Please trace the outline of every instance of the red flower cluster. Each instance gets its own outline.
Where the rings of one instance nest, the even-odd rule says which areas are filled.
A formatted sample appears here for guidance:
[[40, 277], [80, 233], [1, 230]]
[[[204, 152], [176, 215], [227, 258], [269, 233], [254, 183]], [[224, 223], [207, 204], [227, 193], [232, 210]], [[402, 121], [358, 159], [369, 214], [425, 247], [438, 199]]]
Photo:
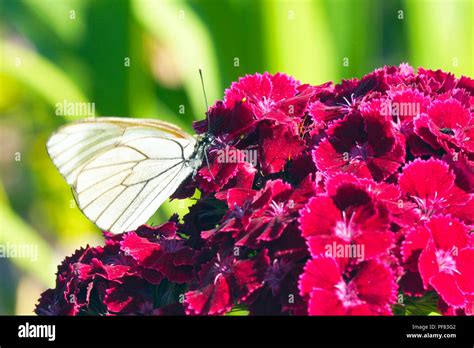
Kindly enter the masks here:
[[225, 97], [210, 109], [205, 120], [194, 123], [197, 133], [211, 132], [216, 138], [208, 153], [209, 162], [173, 196], [186, 198], [198, 188], [203, 194], [180, 223], [177, 217], [158, 227], [143, 226], [134, 231], [115, 236], [105, 233], [105, 246], [79, 250], [59, 266], [55, 288], [44, 292], [36, 309], [37, 314], [167, 314], [218, 315], [227, 313], [236, 306], [247, 309], [250, 314], [337, 315], [392, 315], [396, 306], [403, 307], [406, 298], [415, 299], [434, 294], [438, 297], [438, 311], [446, 315], [474, 314], [474, 141], [474, 80], [467, 77], [456, 78], [450, 73], [420, 69], [416, 74], [410, 66], [403, 64], [398, 67], [383, 67], [359, 79], [346, 80], [339, 84], [305, 85], [283, 74], [256, 74], [242, 78], [225, 92]]

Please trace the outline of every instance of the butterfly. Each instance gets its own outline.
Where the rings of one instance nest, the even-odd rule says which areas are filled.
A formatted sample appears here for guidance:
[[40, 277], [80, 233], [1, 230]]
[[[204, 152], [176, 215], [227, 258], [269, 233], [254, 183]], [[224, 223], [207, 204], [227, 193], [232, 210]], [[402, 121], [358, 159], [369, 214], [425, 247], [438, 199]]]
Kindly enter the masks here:
[[71, 187], [77, 204], [86, 217], [102, 229], [116, 234], [135, 229], [146, 222], [160, 206], [190, 175], [194, 175], [200, 167], [213, 140], [213, 136], [207, 132], [201, 135], [191, 136], [175, 125], [157, 120], [113, 117], [90, 118], [63, 126], [50, 137], [47, 143], [47, 151], [54, 164]]

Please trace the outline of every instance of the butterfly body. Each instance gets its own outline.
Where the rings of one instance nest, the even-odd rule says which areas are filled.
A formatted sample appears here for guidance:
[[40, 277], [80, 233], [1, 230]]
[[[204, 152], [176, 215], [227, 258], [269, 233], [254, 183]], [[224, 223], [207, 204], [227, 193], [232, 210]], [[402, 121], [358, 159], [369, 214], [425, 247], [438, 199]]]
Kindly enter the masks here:
[[214, 138], [206, 134], [193, 137], [174, 125], [156, 120], [110, 117], [101, 117], [84, 120], [63, 126], [49, 138], [47, 145], [47, 150], [53, 162], [71, 187], [78, 206], [85, 215], [100, 228], [115, 233], [119, 233], [135, 229], [146, 222], [160, 206], [180, 185], [190, 175], [194, 176], [200, 167], [208, 149]]

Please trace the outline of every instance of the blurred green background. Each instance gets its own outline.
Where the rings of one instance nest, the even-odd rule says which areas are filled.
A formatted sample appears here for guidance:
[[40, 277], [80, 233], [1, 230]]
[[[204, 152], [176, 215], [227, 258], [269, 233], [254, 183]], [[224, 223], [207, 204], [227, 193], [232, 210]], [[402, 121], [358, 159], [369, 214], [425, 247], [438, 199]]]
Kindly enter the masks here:
[[[223, 97], [224, 88], [246, 73], [283, 71], [302, 81], [315, 84], [363, 75], [380, 66], [407, 62], [415, 67], [440, 68], [461, 75], [473, 76], [473, 1], [359, 0], [294, 1], [208, 0], [191, 1], [165, 0], [1, 0], [0, 4], [0, 246], [34, 246], [38, 258], [4, 254], [0, 259], [0, 314], [31, 314], [40, 293], [54, 284], [54, 272], [58, 263], [80, 246], [101, 244], [101, 233], [76, 208], [69, 188], [50, 161], [45, 150], [46, 139], [57, 127], [78, 117], [56, 115], [56, 105], [65, 101], [94, 103], [96, 115], [110, 115], [157, 118], [173, 122], [191, 132], [192, 121], [204, 117], [205, 108], [197, 69], [202, 66], [209, 103]], [[189, 202], [176, 201], [161, 208], [151, 221], [158, 223], [168, 218], [173, 212], [186, 213]]]

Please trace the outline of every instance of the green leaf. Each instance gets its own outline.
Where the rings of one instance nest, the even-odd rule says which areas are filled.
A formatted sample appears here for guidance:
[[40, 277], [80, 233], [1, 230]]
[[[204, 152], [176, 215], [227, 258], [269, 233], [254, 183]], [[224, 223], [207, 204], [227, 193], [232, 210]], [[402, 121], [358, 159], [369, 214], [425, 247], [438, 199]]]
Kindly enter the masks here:
[[[19, 251], [23, 249], [22, 257], [10, 257], [9, 260], [19, 268], [41, 282], [44, 286], [51, 287], [54, 283], [54, 274], [56, 267], [56, 262], [53, 250], [41, 236], [18, 216], [10, 207], [5, 193], [0, 182], [0, 245], [7, 250], [15, 250]], [[32, 252], [26, 254], [27, 249]]]
[[415, 297], [405, 296], [402, 304], [398, 304], [393, 307], [394, 315], [404, 315], [409, 316], [413, 315], [415, 316], [419, 316], [436, 315], [430, 313], [437, 313], [438, 295], [434, 292], [429, 292], [424, 296], [420, 298]]
[[270, 72], [280, 71], [303, 80], [302, 82], [315, 84], [322, 83], [329, 80], [333, 80], [337, 70], [335, 57], [334, 46], [331, 41], [332, 37], [322, 1], [271, 1], [267, 0], [262, 2], [263, 8], [263, 19], [265, 36], [263, 42], [265, 46], [268, 65]]
[[86, 102], [87, 98], [85, 96], [74, 83], [70, 80], [66, 74], [50, 62], [35, 52], [10, 42], [0, 42], [0, 53], [2, 56], [2, 64], [0, 64], [0, 72], [3, 72], [17, 79], [43, 98], [49, 105], [55, 107], [56, 104], [65, 100], [76, 102]]
[[460, 75], [472, 76], [474, 72], [472, 42], [472, 25], [474, 13], [474, 4], [471, 0], [448, 1], [411, 1], [405, 0], [406, 11], [405, 15], [409, 33], [408, 38], [411, 51], [411, 64], [433, 69], [442, 69]]
[[224, 315], [227, 316], [247, 316], [249, 315], [249, 311], [245, 305], [235, 305], [229, 312]]
[[[173, 50], [181, 71], [184, 88], [188, 96], [195, 115], [204, 114], [204, 103], [198, 71], [199, 67], [203, 68], [208, 101], [217, 100], [222, 94], [222, 87], [219, 82], [217, 67], [217, 60], [211, 38], [206, 27], [195, 13], [185, 2], [177, 0], [144, 1], [140, 0], [132, 0], [132, 8], [138, 21], [159, 40], [164, 43]], [[203, 118], [198, 116], [197, 119]]]
[[55, 1], [49, 1], [27, 0], [23, 0], [22, 4], [27, 7], [29, 7], [33, 15], [37, 17], [41, 22], [43, 26], [48, 28], [57, 36], [66, 43], [76, 43], [84, 31], [85, 27], [83, 11], [88, 2], [87, 0], [71, 0], [67, 2]]

